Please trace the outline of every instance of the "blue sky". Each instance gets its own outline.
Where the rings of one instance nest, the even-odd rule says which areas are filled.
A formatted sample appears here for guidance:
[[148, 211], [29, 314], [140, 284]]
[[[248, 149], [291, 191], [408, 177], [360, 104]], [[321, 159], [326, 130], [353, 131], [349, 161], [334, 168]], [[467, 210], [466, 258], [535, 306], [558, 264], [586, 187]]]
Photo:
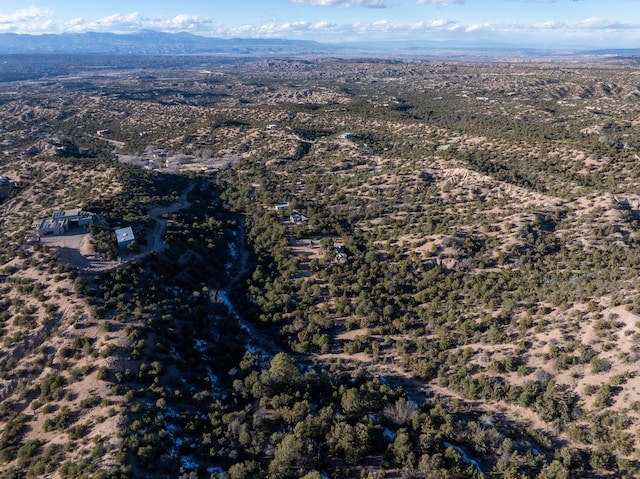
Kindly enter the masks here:
[[76, 0], [0, 0], [0, 32], [28, 33], [32, 34], [98, 31], [122, 33], [150, 29], [172, 32], [185, 31], [200, 35], [222, 37], [307, 39], [328, 42], [398, 40], [451, 40], [468, 43], [493, 42], [546, 47], [640, 47], [640, 0], [234, 0], [139, 0], [80, 1]]

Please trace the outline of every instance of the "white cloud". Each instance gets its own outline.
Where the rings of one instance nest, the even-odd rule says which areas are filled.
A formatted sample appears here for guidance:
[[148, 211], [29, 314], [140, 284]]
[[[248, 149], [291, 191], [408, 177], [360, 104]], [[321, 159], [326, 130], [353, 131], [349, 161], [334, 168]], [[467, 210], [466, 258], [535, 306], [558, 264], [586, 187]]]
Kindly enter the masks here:
[[224, 32], [220, 32], [222, 36], [227, 37], [264, 38], [307, 38], [310, 36], [325, 35], [332, 36], [336, 31], [340, 32], [341, 30], [337, 25], [324, 21], [315, 23], [311, 22], [301, 21], [299, 22], [273, 23], [258, 25], [246, 25], [234, 28], [224, 29]]
[[417, 0], [417, 5], [432, 4], [437, 5], [442, 7], [446, 7], [452, 5], [461, 5], [465, 3], [465, 0]]
[[54, 24], [55, 23], [51, 20], [46, 20], [36, 27], [36, 31], [49, 31], [53, 28]]
[[[84, 28], [83, 31], [108, 31], [122, 33], [131, 31], [143, 28], [144, 23], [144, 19], [140, 16], [139, 12], [133, 12], [128, 14], [122, 14], [118, 13], [90, 22], [83, 24]], [[76, 31], [80, 31], [77, 28]]]
[[597, 17], [592, 17], [571, 25], [571, 27], [578, 29], [584, 29], [595, 30], [604, 29], [621, 30], [636, 29], [640, 28], [640, 24], [633, 24], [625, 22], [619, 22]]
[[408, 25], [408, 28], [414, 31], [444, 30], [453, 31], [459, 29], [460, 25], [452, 21], [443, 19], [439, 19], [435, 20], [422, 21], [418, 22]]
[[387, 8], [382, 0], [292, 0], [293, 3], [303, 4], [307, 4], [312, 6], [335, 7], [351, 8], [352, 7], [379, 8]]
[[211, 19], [203, 18], [188, 14], [181, 14], [167, 20], [159, 18], [151, 18], [142, 16], [139, 12], [133, 12], [126, 14], [115, 14], [99, 19], [89, 21], [81, 17], [74, 18], [65, 22], [56, 24], [51, 21], [46, 29], [42, 29], [37, 33], [49, 33], [54, 32], [58, 33], [67, 32], [81, 33], [88, 32], [104, 32], [127, 33], [135, 32], [145, 29], [156, 30], [168, 32], [195, 31], [202, 34], [218, 35], [225, 34], [216, 29]]
[[467, 33], [482, 31], [492, 31], [493, 29], [492, 25], [488, 23], [485, 23], [481, 24], [476, 24], [467, 26], [464, 31]]
[[562, 28], [564, 24], [560, 22], [554, 21], [545, 21], [547, 22], [536, 23], [531, 25], [532, 28], [537, 29], [557, 29]]
[[[414, 19], [406, 21], [381, 20], [368, 22], [347, 20], [345, 15], [344, 23], [335, 23], [324, 19], [232, 26], [218, 23], [210, 18], [184, 13], [168, 18], [148, 17], [138, 12], [117, 13], [98, 19], [79, 17], [62, 20], [55, 19], [50, 9], [33, 6], [0, 15], [0, 32], [28, 33], [32, 34], [74, 32], [102, 32], [131, 33], [146, 29], [168, 32], [188, 31], [195, 34], [214, 37], [279, 38], [304, 39], [331, 42], [381, 40], [449, 40], [469, 42], [480, 41], [502, 42], [512, 44], [544, 44], [558, 47], [562, 43], [591, 46], [600, 44], [630, 46], [636, 46], [640, 38], [640, 21], [629, 16], [624, 20], [614, 20], [596, 16], [573, 22], [561, 22], [550, 17], [547, 21], [510, 23], [482, 23], [479, 18], [476, 23], [463, 23], [456, 19], [440, 18]], [[294, 2], [317, 6], [382, 8], [385, 0], [290, 0]], [[465, 3], [464, 0], [410, 0], [425, 5], [429, 4], [443, 6]], [[522, 2], [551, 0], [517, 0]]]
[[0, 24], [13, 24], [23, 22], [48, 18], [51, 14], [50, 10], [46, 8], [39, 8], [31, 5], [30, 7], [18, 10], [8, 14], [0, 14]]
[[202, 19], [192, 15], [182, 14], [175, 17], [166, 24], [167, 26], [166, 28], [185, 29], [196, 29], [201, 26], [207, 25], [213, 23], [209, 18]]

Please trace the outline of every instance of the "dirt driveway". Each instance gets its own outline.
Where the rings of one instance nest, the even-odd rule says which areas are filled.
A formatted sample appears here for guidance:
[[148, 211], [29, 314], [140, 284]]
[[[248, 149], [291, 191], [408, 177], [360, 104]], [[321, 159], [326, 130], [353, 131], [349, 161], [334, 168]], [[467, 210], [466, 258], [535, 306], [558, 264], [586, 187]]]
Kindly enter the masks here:
[[143, 257], [152, 252], [160, 252], [167, 246], [162, 239], [166, 231], [166, 222], [161, 216], [165, 214], [176, 212], [190, 206], [186, 196], [196, 186], [193, 180], [182, 194], [179, 201], [167, 206], [149, 208], [149, 214], [156, 223], [150, 235], [149, 246], [139, 253], [126, 255], [122, 258], [117, 260], [108, 260], [102, 255], [95, 253], [91, 243], [91, 235], [82, 228], [75, 228], [62, 235], [50, 236], [44, 236], [40, 238], [40, 244], [58, 248], [59, 260], [64, 263], [69, 264], [86, 271], [104, 271]]

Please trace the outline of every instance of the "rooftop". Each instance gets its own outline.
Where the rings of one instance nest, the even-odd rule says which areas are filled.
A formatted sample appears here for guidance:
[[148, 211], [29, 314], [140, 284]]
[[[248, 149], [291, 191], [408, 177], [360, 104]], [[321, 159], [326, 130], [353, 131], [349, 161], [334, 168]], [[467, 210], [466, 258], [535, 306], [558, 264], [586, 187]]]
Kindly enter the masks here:
[[124, 243], [135, 240], [135, 239], [132, 228], [131, 227], [127, 227], [125, 228], [117, 229], [115, 232], [118, 244]]

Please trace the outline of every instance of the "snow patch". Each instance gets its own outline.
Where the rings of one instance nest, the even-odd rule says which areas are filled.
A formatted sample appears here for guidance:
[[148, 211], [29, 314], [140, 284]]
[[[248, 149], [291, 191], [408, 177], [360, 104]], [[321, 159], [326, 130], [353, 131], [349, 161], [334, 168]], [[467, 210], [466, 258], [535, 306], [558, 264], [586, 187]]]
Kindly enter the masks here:
[[195, 339], [194, 341], [195, 343], [195, 347], [199, 352], [204, 353], [206, 350], [208, 346], [208, 343], [204, 340], [199, 339]]
[[183, 439], [175, 436], [178, 430], [178, 429], [176, 425], [167, 423], [165, 429], [169, 438], [172, 442], [173, 443], [175, 448], [179, 448], [183, 443]]
[[211, 368], [207, 367], [207, 372], [208, 376], [211, 386], [212, 389], [216, 389], [219, 385], [219, 378], [212, 372]]
[[182, 456], [180, 459], [183, 468], [188, 469], [198, 469], [198, 465], [195, 461], [195, 459], [191, 456]]
[[[253, 332], [250, 326], [242, 320], [229, 299], [226, 291], [219, 291], [218, 297], [220, 302], [225, 305], [230, 315], [238, 321], [239, 327], [251, 337], [253, 337]], [[263, 349], [251, 343], [247, 343], [245, 347], [249, 352], [264, 359], [270, 358], [270, 355], [266, 353]]]
[[478, 472], [482, 473], [482, 471], [478, 463], [467, 455], [463, 449], [448, 442], [443, 443], [445, 447], [450, 447], [454, 449], [461, 455], [463, 462], [464, 462], [471, 465], [475, 467]]
[[180, 417], [180, 415], [175, 409], [171, 408], [167, 408], [164, 412], [164, 416], [170, 418], [176, 418]]
[[252, 332], [250, 327], [243, 321], [240, 318], [228, 297], [227, 292], [225, 291], [220, 291], [219, 296], [220, 302], [225, 305], [229, 313], [233, 318], [237, 320], [241, 329], [251, 335]]
[[174, 347], [172, 346], [170, 350], [170, 354], [176, 359], [184, 363], [185, 362], [183, 359]]

